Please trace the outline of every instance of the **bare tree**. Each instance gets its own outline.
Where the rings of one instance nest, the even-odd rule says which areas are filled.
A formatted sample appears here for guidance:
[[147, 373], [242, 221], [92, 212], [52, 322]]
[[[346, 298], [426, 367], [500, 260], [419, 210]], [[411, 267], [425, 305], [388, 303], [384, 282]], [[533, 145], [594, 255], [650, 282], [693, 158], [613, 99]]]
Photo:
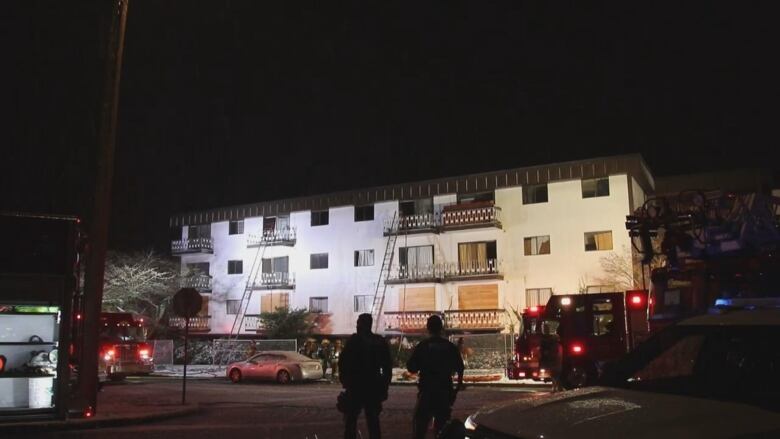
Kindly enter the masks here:
[[174, 294], [178, 291], [180, 278], [178, 264], [174, 261], [166, 259], [150, 251], [151, 252], [127, 254], [116, 252], [110, 252], [107, 258], [104, 286], [103, 309], [107, 311], [131, 312], [149, 317], [156, 325], [162, 320]]

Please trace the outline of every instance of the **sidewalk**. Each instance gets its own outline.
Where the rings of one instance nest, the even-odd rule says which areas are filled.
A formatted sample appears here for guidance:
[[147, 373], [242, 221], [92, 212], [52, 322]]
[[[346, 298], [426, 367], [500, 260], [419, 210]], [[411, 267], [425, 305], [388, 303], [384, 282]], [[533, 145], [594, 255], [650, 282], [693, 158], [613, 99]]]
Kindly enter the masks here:
[[6, 437], [10, 434], [25, 434], [44, 431], [61, 430], [89, 429], [131, 425], [156, 421], [192, 414], [198, 412], [198, 406], [194, 404], [181, 405], [180, 394], [161, 389], [157, 389], [153, 386], [144, 386], [143, 392], [121, 392], [122, 387], [134, 384], [107, 384], [102, 391], [98, 393], [98, 412], [94, 418], [83, 418], [64, 420], [49, 420], [0, 423], [0, 437]]

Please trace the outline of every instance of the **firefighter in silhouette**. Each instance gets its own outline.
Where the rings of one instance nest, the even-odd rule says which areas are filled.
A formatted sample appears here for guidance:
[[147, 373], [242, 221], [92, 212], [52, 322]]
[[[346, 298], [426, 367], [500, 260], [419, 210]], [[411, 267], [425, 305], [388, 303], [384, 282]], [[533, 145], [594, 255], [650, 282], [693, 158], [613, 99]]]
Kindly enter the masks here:
[[389, 346], [384, 338], [372, 333], [373, 317], [369, 314], [361, 314], [357, 321], [357, 331], [349, 338], [339, 356], [339, 378], [345, 391], [339, 395], [337, 408], [344, 413], [345, 423], [344, 439], [353, 439], [357, 437], [357, 419], [361, 411], [365, 411], [366, 421], [370, 439], [380, 439], [379, 415], [382, 409], [382, 402], [388, 398], [388, 389], [392, 375], [392, 363]]
[[[408, 371], [419, 374], [417, 403], [415, 409], [413, 421], [413, 439], [424, 439], [432, 417], [434, 420], [435, 431], [437, 435], [450, 418], [452, 409], [458, 390], [463, 389], [463, 382], [464, 364], [458, 348], [452, 343], [442, 336], [443, 330], [443, 324], [441, 318], [436, 314], [428, 318], [426, 327], [430, 335], [428, 339], [422, 341], [415, 348], [407, 364]], [[453, 387], [452, 377], [456, 372], [458, 376], [457, 388]]]

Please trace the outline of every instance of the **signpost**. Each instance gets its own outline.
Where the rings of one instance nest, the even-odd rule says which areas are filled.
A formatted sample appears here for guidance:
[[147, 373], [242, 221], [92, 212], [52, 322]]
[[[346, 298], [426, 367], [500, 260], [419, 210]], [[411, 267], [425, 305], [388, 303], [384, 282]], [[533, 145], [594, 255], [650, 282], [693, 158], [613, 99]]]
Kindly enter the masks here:
[[184, 356], [183, 384], [182, 391], [182, 404], [186, 404], [186, 386], [188, 355], [187, 356], [188, 347], [188, 337], [189, 319], [197, 315], [201, 308], [202, 304], [202, 298], [198, 291], [192, 288], [182, 288], [173, 296], [173, 311], [179, 316], [185, 318], [185, 333]]

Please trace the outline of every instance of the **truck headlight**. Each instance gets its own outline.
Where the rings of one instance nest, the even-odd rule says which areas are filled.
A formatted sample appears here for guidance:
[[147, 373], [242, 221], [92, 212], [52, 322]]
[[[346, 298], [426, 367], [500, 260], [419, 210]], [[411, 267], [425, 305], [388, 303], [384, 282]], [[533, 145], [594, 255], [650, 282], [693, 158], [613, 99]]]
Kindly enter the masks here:
[[477, 427], [477, 423], [473, 420], [474, 415], [472, 415], [468, 417], [464, 423], [464, 426], [467, 431], [475, 431]]

